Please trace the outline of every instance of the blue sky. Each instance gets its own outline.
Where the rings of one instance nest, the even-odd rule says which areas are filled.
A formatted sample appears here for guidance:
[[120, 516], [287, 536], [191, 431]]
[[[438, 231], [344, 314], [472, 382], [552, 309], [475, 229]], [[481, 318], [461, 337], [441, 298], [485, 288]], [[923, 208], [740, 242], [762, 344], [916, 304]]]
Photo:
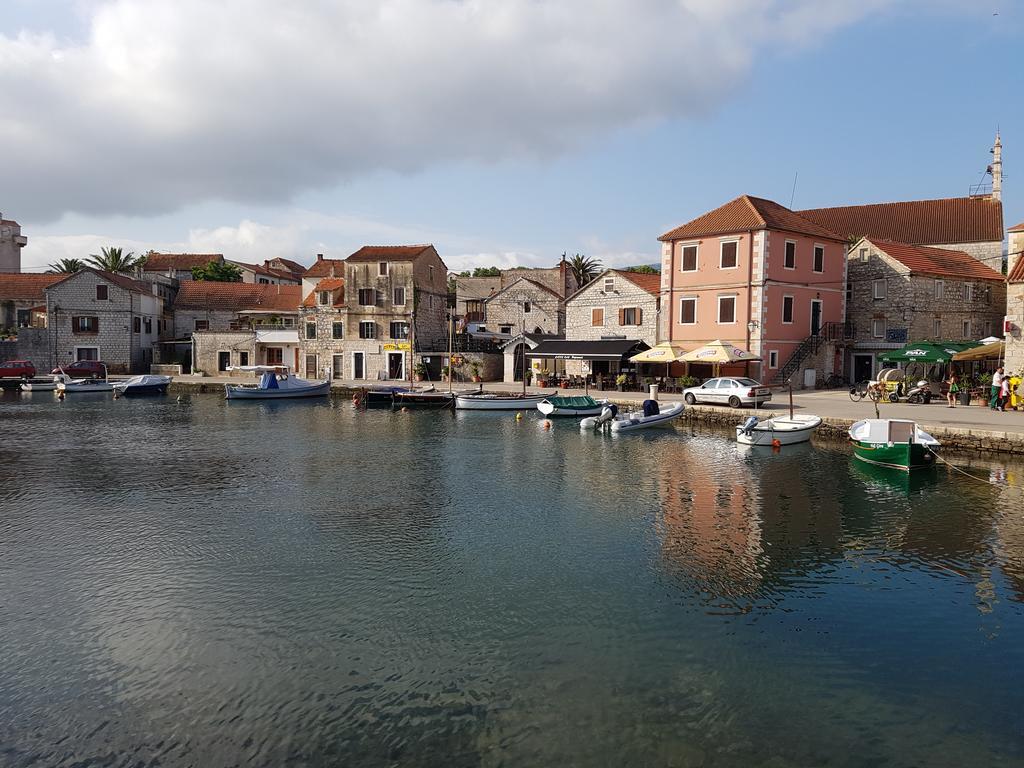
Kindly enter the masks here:
[[[738, 0], [734, 16], [701, 21], [700, 37], [720, 33], [693, 59], [658, 53], [670, 35], [645, 43], [652, 32], [639, 17], [649, 10], [656, 25], [659, 0], [644, 0], [633, 6], [639, 39], [602, 38], [592, 61], [540, 65], [526, 86], [518, 77], [529, 61], [481, 64], [486, 80], [462, 79], [434, 110], [431, 90], [447, 91], [445, 72], [461, 63], [440, 62], [438, 79], [410, 85], [383, 78], [416, 80], [432, 50], [408, 68], [372, 72], [382, 94], [360, 85], [361, 57], [297, 64], [278, 82], [257, 70], [246, 83], [247, 51], [242, 43], [188, 75], [188, 87], [176, 91], [173, 77], [155, 64], [151, 81], [137, 75], [139, 62], [131, 62], [121, 94], [100, 93], [96, 103], [151, 101], [136, 115], [140, 128], [111, 141], [100, 127], [90, 135], [86, 99], [61, 94], [60, 72], [31, 80], [17, 50], [5, 58], [0, 46], [0, 70], [19, 64], [25, 94], [43, 91], [45, 98], [15, 125], [0, 120], [0, 140], [16, 146], [45, 120], [82, 120], [82, 132], [47, 136], [46, 152], [27, 144], [18, 177], [39, 179], [28, 187], [7, 176], [0, 183], [0, 211], [21, 223], [30, 244], [22, 254], [27, 268], [113, 243], [135, 249], [212, 250], [252, 262], [278, 254], [309, 263], [318, 251], [341, 258], [365, 243], [434, 242], [450, 267], [553, 263], [563, 251], [589, 253], [613, 265], [656, 262], [659, 234], [744, 192], [789, 204], [796, 172], [795, 208], [963, 195], [982, 178], [997, 125], [1004, 144], [1004, 211], [1007, 227], [1024, 219], [1024, 172], [1015, 172], [1024, 141], [1019, 90], [1024, 61], [1016, 42], [1024, 29], [1021, 3], [861, 2], [869, 10], [852, 13], [846, 3], [824, 2], [835, 17], [827, 22], [788, 21], [768, 40], [735, 29], [752, 7]], [[15, 29], [55, 32], [42, 63], [109, 40], [95, 16], [117, 5], [119, 24], [147, 24], [133, 2], [32, 4], [15, 0]], [[191, 107], [234, 102], [222, 122], [251, 107], [253, 113], [222, 135], [217, 125], [196, 125], [181, 94], [203, 89], [202, 77], [219, 66], [241, 71]], [[293, 119], [267, 113], [281, 92], [329, 65], [346, 71], [337, 102], [325, 106], [307, 95], [287, 107]], [[569, 26], [525, 14], [489, 23], [525, 26], [522, 39], [552, 37], [554, 51], [583, 49]], [[62, 141], [90, 153], [91, 160], [60, 163]], [[154, 117], [169, 105], [187, 114], [169, 129]], [[546, 78], [561, 78], [567, 68], [572, 90], [546, 92]], [[325, 12], [333, 23], [348, 19], [345, 1]], [[423, 0], [421, 26], [430, 23], [434, 0]], [[163, 8], [165, 13], [190, 13], [188, 2]], [[330, 125], [350, 134], [336, 147]], [[119, 118], [116, 111], [95, 117], [97, 126]], [[357, 103], [365, 122], [351, 116], [345, 105]], [[415, 0], [388, 0], [405, 13]], [[608, 91], [573, 101], [578, 90]], [[802, 3], [777, 1], [779, 14]], [[312, 85], [334, 90], [331, 76]], [[253, 97], [236, 98], [240, 86]], [[607, 87], [624, 70], [629, 76]]]

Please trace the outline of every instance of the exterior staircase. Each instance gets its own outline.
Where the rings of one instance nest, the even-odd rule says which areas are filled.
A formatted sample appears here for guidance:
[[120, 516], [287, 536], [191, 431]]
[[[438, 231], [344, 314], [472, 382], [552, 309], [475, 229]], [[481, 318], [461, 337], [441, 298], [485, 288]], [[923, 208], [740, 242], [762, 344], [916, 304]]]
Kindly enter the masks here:
[[787, 361], [779, 370], [773, 380], [774, 384], [784, 384], [803, 366], [804, 362], [816, 355], [824, 344], [853, 340], [855, 330], [852, 323], [831, 322], [823, 325], [817, 334], [813, 334], [805, 338], [795, 350]]

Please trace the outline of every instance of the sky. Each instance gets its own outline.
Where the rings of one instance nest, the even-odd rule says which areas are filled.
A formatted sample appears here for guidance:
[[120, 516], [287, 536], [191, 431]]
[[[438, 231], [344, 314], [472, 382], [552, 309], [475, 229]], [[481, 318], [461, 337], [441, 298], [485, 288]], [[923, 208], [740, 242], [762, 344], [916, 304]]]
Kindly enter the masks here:
[[453, 271], [476, 266], [553, 266], [562, 253], [585, 253], [612, 267], [659, 261], [658, 235], [744, 193], [798, 208], [966, 195], [984, 176], [997, 128], [1003, 138], [1005, 225], [1024, 221], [1024, 173], [1022, 80], [1024, 2], [1009, 0], [366, 0], [222, 0], [4, 0], [0, 26], [1, 144], [0, 213], [22, 225], [24, 271], [38, 271], [59, 258], [88, 256], [103, 247], [209, 253], [251, 263], [281, 255], [308, 265], [320, 254], [341, 259], [365, 244], [433, 243]]

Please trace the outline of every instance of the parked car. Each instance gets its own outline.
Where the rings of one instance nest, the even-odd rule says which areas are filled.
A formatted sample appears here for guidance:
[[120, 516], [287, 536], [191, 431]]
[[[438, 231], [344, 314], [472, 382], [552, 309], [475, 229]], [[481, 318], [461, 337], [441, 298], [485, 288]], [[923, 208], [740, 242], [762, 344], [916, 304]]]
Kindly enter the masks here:
[[732, 407], [736, 408], [746, 405], [756, 406], [771, 400], [771, 390], [753, 379], [724, 377], [709, 379], [699, 386], [684, 389], [684, 398], [686, 403], [691, 405], [700, 402], [712, 404], [726, 404]]
[[67, 375], [76, 378], [93, 378], [106, 379], [107, 375], [106, 365], [103, 362], [90, 360], [80, 360], [65, 366], [58, 367], [53, 369], [52, 374], [59, 374], [62, 372]]
[[34, 366], [30, 361], [24, 360], [10, 360], [0, 364], [0, 378], [33, 378], [36, 374], [36, 370]]

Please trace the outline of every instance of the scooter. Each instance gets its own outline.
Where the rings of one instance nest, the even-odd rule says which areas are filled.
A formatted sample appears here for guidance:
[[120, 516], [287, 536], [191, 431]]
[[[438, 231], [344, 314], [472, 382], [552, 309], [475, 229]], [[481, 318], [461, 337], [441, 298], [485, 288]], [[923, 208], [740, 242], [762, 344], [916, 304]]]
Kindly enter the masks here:
[[906, 399], [907, 403], [912, 404], [929, 404], [932, 396], [932, 394], [929, 383], [925, 380], [921, 380], [907, 392]]

